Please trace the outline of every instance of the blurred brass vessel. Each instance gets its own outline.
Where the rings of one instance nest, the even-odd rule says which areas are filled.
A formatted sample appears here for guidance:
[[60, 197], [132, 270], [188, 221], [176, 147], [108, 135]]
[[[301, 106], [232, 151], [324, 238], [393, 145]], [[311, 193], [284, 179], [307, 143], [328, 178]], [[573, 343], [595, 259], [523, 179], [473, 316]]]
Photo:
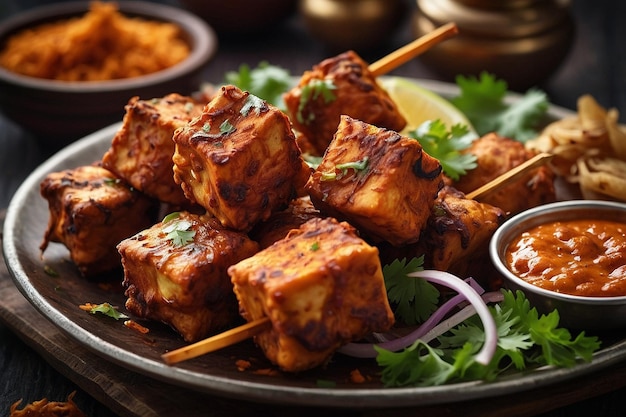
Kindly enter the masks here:
[[521, 91], [544, 82], [558, 67], [566, 57], [574, 38], [574, 25], [569, 10], [569, 1], [565, 0], [417, 0], [418, 9], [413, 18], [412, 25], [416, 38], [447, 22], [455, 22], [460, 30], [457, 36], [438, 45], [420, 57], [421, 62], [452, 81], [457, 74], [476, 75], [483, 71], [487, 71], [506, 81], [511, 89]]
[[350, 49], [360, 51], [376, 47], [388, 39], [397, 26], [403, 7], [403, 0], [299, 0], [299, 11], [303, 17], [305, 25], [312, 36], [325, 44], [331, 49], [337, 51], [342, 51]]

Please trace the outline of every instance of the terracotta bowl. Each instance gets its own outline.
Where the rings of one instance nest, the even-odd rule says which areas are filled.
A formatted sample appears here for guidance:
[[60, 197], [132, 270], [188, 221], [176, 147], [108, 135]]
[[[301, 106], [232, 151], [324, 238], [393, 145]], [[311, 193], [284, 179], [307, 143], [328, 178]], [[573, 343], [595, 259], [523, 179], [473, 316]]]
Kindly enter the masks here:
[[[202, 71], [217, 50], [217, 38], [212, 28], [200, 18], [182, 9], [153, 3], [128, 1], [118, 3], [118, 10], [127, 16], [174, 23], [183, 28], [185, 38], [191, 47], [191, 52], [185, 60], [169, 68], [150, 74], [131, 78], [107, 81], [69, 82], [24, 76], [0, 67], [0, 109], [4, 115], [35, 135], [46, 147], [57, 149], [89, 133], [122, 119], [125, 105], [131, 97], [136, 96], [145, 99], [160, 97], [169, 93], [189, 94], [198, 89], [202, 81]], [[9, 36], [23, 29], [44, 23], [84, 15], [89, 7], [89, 2], [69, 2], [35, 8], [9, 18], [0, 24], [0, 47], [4, 47]]]
[[504, 281], [504, 286], [512, 290], [521, 290], [540, 313], [547, 314], [557, 308], [561, 324], [569, 328], [584, 330], [603, 330], [621, 328], [626, 328], [626, 296], [593, 297], [589, 296], [571, 295], [542, 288], [520, 278], [508, 268], [505, 255], [509, 243], [523, 232], [536, 226], [555, 221], [563, 221], [581, 219], [601, 219], [626, 223], [626, 204], [622, 203], [596, 200], [571, 200], [539, 206], [516, 215], [501, 225], [491, 239], [489, 251], [492, 261]]

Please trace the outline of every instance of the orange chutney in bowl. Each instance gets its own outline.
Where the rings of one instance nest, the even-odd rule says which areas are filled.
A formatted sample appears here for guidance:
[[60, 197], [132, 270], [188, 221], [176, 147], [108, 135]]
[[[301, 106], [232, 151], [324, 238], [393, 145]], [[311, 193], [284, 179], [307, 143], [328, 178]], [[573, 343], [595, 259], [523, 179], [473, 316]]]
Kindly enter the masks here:
[[524, 232], [511, 241], [506, 250], [505, 257], [509, 269], [519, 277], [529, 283], [548, 290], [573, 295], [593, 297], [626, 296], [626, 222], [597, 219], [574, 219], [551, 222], [535, 226]]

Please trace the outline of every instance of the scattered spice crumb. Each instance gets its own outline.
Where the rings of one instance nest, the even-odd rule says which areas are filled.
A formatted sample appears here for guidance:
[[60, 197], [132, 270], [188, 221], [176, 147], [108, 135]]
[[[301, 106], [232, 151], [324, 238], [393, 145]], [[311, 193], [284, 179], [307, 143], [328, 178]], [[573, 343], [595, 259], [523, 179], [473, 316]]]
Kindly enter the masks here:
[[127, 320], [123, 322], [125, 326], [131, 329], [139, 332], [143, 334], [147, 334], [149, 331], [149, 329], [132, 320]]
[[73, 400], [76, 391], [74, 391], [68, 395], [67, 402], [50, 402], [45, 398], [41, 400], [32, 402], [20, 410], [16, 409], [22, 401], [22, 399], [11, 405], [9, 417], [34, 417], [38, 416], [43, 417], [87, 417], [76, 405]]
[[262, 368], [264, 369], [259, 369], [254, 371], [253, 373], [256, 375], [274, 376], [278, 376], [280, 374], [279, 373], [276, 369], [268, 368]]
[[356, 383], [358, 384], [366, 382], [367, 379], [363, 376], [359, 369], [355, 369], [350, 372], [350, 380], [352, 383]]
[[236, 368], [237, 366], [238, 371], [242, 372], [250, 368], [251, 366], [251, 362], [246, 360], [240, 359], [235, 362]]

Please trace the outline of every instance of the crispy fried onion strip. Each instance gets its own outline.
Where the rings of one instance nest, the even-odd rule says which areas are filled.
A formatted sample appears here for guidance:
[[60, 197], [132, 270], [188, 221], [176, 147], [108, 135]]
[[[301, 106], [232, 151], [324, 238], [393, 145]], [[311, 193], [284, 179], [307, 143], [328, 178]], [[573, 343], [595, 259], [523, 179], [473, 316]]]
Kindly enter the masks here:
[[537, 138], [527, 142], [526, 147], [542, 152], [549, 152], [555, 155], [551, 165], [556, 173], [570, 182], [579, 184], [584, 198], [608, 198], [626, 201], [626, 126], [618, 124], [619, 112], [615, 109], [606, 110], [590, 95], [580, 96], [577, 104], [578, 112], [576, 116], [565, 118], [549, 124]]

